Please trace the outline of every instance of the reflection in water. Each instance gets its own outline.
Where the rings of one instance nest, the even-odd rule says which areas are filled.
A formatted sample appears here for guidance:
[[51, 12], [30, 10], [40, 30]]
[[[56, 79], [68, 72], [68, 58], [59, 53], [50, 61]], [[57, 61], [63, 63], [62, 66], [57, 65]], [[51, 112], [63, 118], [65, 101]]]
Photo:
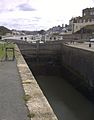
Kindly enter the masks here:
[[51, 76], [41, 76], [37, 75], [39, 76], [35, 76], [36, 79], [44, 93], [53, 109], [57, 116], [59, 120], [94, 120], [94, 105], [83, 96], [68, 83], [67, 84], [66, 80], [62, 79], [61, 77]]

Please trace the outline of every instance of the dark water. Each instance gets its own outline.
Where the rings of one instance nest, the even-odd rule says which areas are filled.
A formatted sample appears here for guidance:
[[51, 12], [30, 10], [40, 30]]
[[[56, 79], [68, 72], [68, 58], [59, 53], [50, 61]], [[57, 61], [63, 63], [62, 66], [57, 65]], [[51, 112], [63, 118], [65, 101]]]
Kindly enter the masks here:
[[49, 102], [54, 111], [57, 116], [59, 120], [94, 120], [94, 104], [91, 102], [84, 96], [79, 92], [66, 80], [60, 75], [61, 73], [60, 69], [56, 67], [51, 67], [51, 64], [50, 67], [40, 66], [40, 67], [35, 65], [31, 63], [29, 63], [29, 66], [35, 77], [39, 85]]
[[43, 91], [43, 92], [47, 98], [49, 102], [56, 114], [59, 120], [94, 120], [94, 105], [83, 96], [76, 90], [73, 87], [73, 86], [66, 82], [67, 81], [61, 78], [62, 77], [52, 76], [36, 76], [37, 82], [38, 82], [40, 86]]

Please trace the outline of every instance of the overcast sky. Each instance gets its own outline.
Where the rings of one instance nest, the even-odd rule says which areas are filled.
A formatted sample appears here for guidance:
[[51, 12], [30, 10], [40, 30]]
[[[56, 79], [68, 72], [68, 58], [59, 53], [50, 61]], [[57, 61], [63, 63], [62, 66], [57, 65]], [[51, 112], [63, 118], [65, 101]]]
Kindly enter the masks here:
[[80, 16], [82, 16], [82, 9], [93, 7], [94, 7], [94, 3], [93, 0], [0, 0], [0, 26], [4, 25], [10, 29], [25, 30], [39, 30], [44, 29], [46, 30], [54, 26], [65, 24], [67, 23], [68, 24], [70, 19], [73, 17]]

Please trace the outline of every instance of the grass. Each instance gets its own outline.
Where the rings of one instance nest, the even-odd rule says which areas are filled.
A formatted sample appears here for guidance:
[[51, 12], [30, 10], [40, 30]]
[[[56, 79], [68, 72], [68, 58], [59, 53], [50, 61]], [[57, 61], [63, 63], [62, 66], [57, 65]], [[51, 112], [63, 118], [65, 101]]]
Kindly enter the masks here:
[[0, 59], [2, 59], [4, 57], [5, 53], [4, 45], [0, 43]]
[[[6, 59], [5, 58], [5, 53], [6, 55], [5, 50], [7, 48], [14, 48], [14, 44], [13, 43], [1, 42], [0, 43], [0, 60]], [[13, 58], [13, 51], [8, 50], [7, 53], [9, 59]]]
[[30, 119], [31, 118], [35, 117], [35, 114], [34, 113], [30, 113], [27, 115]]
[[23, 99], [27, 102], [31, 97], [31, 96], [27, 94], [23, 96]]
[[14, 44], [12, 43], [5, 43], [5, 47], [8, 47], [6, 48], [10, 47], [14, 48]]

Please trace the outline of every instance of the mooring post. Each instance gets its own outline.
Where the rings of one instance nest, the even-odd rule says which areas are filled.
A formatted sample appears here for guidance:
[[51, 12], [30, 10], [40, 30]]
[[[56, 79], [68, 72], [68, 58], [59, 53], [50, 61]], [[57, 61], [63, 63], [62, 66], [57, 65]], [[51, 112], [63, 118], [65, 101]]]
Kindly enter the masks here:
[[39, 52], [39, 41], [40, 40], [36, 41], [36, 60], [39, 61], [39, 54], [38, 56]]

